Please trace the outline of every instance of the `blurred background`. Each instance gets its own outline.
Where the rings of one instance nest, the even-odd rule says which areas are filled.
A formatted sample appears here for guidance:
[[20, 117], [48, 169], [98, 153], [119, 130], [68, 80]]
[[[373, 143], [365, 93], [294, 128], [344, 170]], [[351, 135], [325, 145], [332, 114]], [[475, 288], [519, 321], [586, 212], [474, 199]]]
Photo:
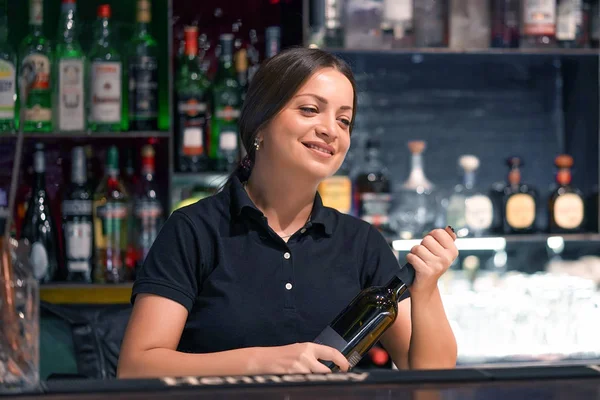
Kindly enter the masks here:
[[[40, 283], [41, 313], [41, 378], [60, 373], [113, 377], [120, 340], [128, 314], [132, 280], [165, 219], [176, 209], [214, 193], [245, 153], [238, 138], [237, 121], [246, 90], [261, 62], [290, 46], [320, 47], [339, 55], [351, 65], [358, 83], [358, 110], [351, 149], [341, 170], [318, 188], [326, 204], [378, 226], [402, 262], [407, 252], [433, 227], [454, 226], [461, 255], [439, 283], [457, 337], [460, 366], [494, 363], [567, 362], [600, 358], [600, 234], [598, 230], [599, 138], [599, 63], [600, 15], [598, 0], [211, 0], [198, 2], [179, 0], [3, 0], [0, 13], [0, 216], [6, 216], [17, 129], [23, 128], [26, 136], [11, 236], [30, 242], [33, 273]], [[106, 366], [82, 370], [77, 340], [72, 338], [73, 321], [89, 324], [104, 339], [98, 356], [107, 359]], [[387, 353], [375, 348], [359, 365], [364, 368], [393, 368]], [[35, 73], [35, 83], [27, 93], [20, 93], [16, 78], [30, 67]]]

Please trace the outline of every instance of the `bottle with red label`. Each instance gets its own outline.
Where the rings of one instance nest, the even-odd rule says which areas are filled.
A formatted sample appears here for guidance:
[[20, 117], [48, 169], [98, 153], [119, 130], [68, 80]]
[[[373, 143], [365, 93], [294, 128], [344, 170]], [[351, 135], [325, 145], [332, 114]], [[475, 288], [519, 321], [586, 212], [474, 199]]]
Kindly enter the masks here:
[[24, 131], [31, 132], [51, 132], [53, 128], [52, 123], [52, 99], [51, 70], [53, 58], [49, 41], [43, 34], [43, 0], [30, 0], [29, 21], [29, 33], [22, 42], [19, 54], [21, 70], [33, 71], [34, 78], [25, 103], [24, 120]]
[[558, 186], [551, 193], [548, 206], [549, 212], [549, 231], [552, 233], [568, 233], [581, 232], [585, 226], [585, 205], [582, 192], [577, 188], [571, 185], [572, 176], [571, 171], [573, 164], [573, 158], [569, 155], [563, 154], [556, 157], [555, 164], [558, 169], [556, 175], [556, 182]]
[[237, 73], [233, 61], [233, 48], [234, 34], [221, 34], [220, 39], [221, 53], [219, 59], [219, 64], [212, 91], [212, 104], [210, 154], [211, 163], [214, 170], [219, 171], [229, 171], [234, 169], [239, 159], [239, 138], [238, 121], [242, 104], [242, 90], [237, 79]]
[[205, 74], [201, 69], [198, 57], [198, 28], [194, 26], [185, 26], [185, 53], [181, 60], [175, 84], [176, 108], [175, 129], [177, 133], [176, 138], [177, 146], [176, 161], [177, 169], [182, 172], [197, 172], [209, 169], [207, 126], [208, 98], [208, 91], [210, 83]]

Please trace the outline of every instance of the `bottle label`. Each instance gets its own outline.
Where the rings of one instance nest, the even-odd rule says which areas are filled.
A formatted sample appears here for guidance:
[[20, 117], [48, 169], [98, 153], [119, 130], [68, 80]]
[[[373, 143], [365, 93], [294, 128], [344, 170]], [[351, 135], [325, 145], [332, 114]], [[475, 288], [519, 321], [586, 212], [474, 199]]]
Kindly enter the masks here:
[[583, 221], [584, 217], [584, 203], [582, 199], [579, 195], [572, 193], [568, 193], [558, 196], [554, 204], [554, 208], [553, 212], [554, 220], [557, 226], [564, 229], [574, 229], [579, 227]]
[[535, 205], [535, 201], [531, 195], [521, 193], [511, 195], [506, 204], [506, 220], [508, 225], [516, 229], [522, 229], [530, 227], [534, 223], [536, 214]]
[[234, 108], [230, 106], [226, 106], [224, 107], [218, 108], [216, 112], [216, 116], [217, 118], [225, 121], [230, 122], [240, 117], [240, 110]]
[[413, 14], [413, 0], [384, 0], [384, 4], [383, 17], [386, 20], [396, 22], [403, 21], [412, 22]]
[[343, 337], [338, 334], [331, 326], [327, 326], [317, 337], [313, 342], [319, 344], [331, 347], [343, 353], [346, 348], [348, 344]]
[[32, 266], [33, 272], [34, 277], [39, 280], [44, 278], [48, 272], [49, 266], [49, 257], [46, 249], [44, 245], [40, 242], [34, 242], [31, 247], [30, 256], [30, 262]]
[[389, 213], [392, 197], [390, 193], [362, 193], [360, 196], [360, 205], [359, 216], [365, 221], [377, 227], [388, 223], [389, 217]]
[[91, 218], [92, 214], [92, 202], [88, 200], [65, 200], [62, 205], [62, 211], [64, 217], [71, 216], [81, 216]]
[[[42, 54], [31, 54], [23, 59], [23, 64], [30, 64], [34, 66], [34, 70], [35, 76], [34, 81], [31, 87], [31, 91], [46, 92], [50, 91], [50, 62], [48, 57]], [[38, 104], [30, 104], [25, 111], [25, 121], [50, 122], [52, 118], [52, 109], [46, 105]]]
[[465, 221], [468, 227], [475, 230], [483, 230], [487, 229], [492, 225], [493, 219], [493, 206], [491, 201], [487, 196], [481, 195], [475, 195], [467, 198], [465, 201]]
[[342, 213], [350, 213], [352, 205], [352, 183], [349, 177], [345, 176], [332, 176], [322, 182], [319, 186], [318, 190], [322, 199], [324, 206], [330, 207], [335, 209]]
[[81, 222], [68, 222], [65, 224], [67, 267], [69, 271], [76, 272], [87, 272], [91, 271], [92, 243], [92, 225], [91, 221], [83, 221]]
[[121, 119], [121, 78], [121, 74], [122, 66], [120, 62], [93, 62], [91, 70], [91, 119], [96, 122], [109, 123], [120, 123]]
[[199, 156], [205, 153], [205, 144], [204, 135], [206, 123], [206, 118], [207, 104], [200, 99], [193, 97], [182, 97], [178, 103], [178, 111], [180, 123], [181, 151], [185, 156]]
[[227, 130], [223, 130], [220, 134], [219, 139], [219, 147], [221, 151], [231, 152], [236, 151], [238, 146], [237, 133], [236, 131]]
[[576, 39], [578, 28], [580, 29], [583, 22], [582, 4], [582, 0], [562, 0], [558, 3], [556, 34], [557, 39], [565, 41]]
[[37, 25], [39, 26], [43, 24], [43, 0], [30, 0], [30, 13], [29, 17], [30, 17], [29, 21], [30, 25]]
[[0, 60], [0, 120], [13, 120], [15, 115], [15, 93], [16, 89], [15, 82], [15, 66], [11, 63], [4, 60]]
[[137, 203], [135, 208], [134, 213], [138, 221], [138, 226], [140, 230], [139, 235], [139, 246], [141, 253], [141, 260], [144, 261], [157, 235], [160, 228], [160, 218], [162, 217], [163, 211], [161, 205], [156, 201], [151, 201], [145, 200]]
[[555, 34], [556, 4], [556, 0], [524, 0], [523, 8], [524, 32], [525, 35], [541, 36], [545, 35], [552, 36]]
[[125, 204], [113, 202], [109, 202], [102, 206], [98, 207], [97, 213], [102, 222], [102, 232], [103, 237], [120, 234], [123, 222], [127, 217], [128, 212], [127, 207]]
[[58, 113], [60, 130], [70, 131], [85, 130], [84, 93], [84, 64], [82, 59], [63, 59], [59, 61], [59, 108]]
[[129, 114], [132, 120], [139, 119], [143, 120], [156, 118], [158, 114], [158, 66], [156, 57], [141, 56], [130, 59], [129, 66]]

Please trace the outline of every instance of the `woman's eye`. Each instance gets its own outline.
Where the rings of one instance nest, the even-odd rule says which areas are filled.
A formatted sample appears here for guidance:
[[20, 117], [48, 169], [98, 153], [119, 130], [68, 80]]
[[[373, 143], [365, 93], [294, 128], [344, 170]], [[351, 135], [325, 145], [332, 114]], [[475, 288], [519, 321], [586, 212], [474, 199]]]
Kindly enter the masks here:
[[316, 113], [319, 111], [316, 108], [312, 107], [301, 107], [300, 110], [306, 113]]
[[339, 120], [346, 126], [349, 127], [350, 125], [350, 120], [343, 118]]

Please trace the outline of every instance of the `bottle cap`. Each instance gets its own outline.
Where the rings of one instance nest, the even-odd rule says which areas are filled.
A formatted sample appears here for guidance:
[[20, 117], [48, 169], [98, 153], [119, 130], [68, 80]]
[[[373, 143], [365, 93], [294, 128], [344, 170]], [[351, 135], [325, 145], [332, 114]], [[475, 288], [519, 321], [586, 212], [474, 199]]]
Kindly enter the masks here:
[[478, 157], [477, 157], [473, 155], [464, 155], [459, 158], [459, 163], [460, 167], [464, 169], [466, 172], [470, 172], [474, 171], [478, 169], [480, 163]]
[[185, 46], [185, 51], [186, 55], [190, 55], [195, 56], [198, 52], [198, 30], [197, 26], [185, 26], [184, 30]]
[[512, 156], [507, 159], [507, 165], [511, 167], [516, 167], [523, 166], [524, 164], [521, 158], [517, 156]]
[[110, 5], [106, 4], [102, 4], [104, 5], [100, 5], [97, 9], [97, 16], [100, 18], [110, 18], [111, 16], [111, 10]]
[[570, 168], [572, 167], [574, 162], [572, 156], [565, 154], [560, 154], [562, 155], [558, 155], [555, 159], [555, 165], [559, 168]]
[[415, 154], [419, 154], [421, 153], [425, 150], [426, 146], [426, 142], [424, 141], [409, 141], [408, 143], [408, 147], [411, 153]]

